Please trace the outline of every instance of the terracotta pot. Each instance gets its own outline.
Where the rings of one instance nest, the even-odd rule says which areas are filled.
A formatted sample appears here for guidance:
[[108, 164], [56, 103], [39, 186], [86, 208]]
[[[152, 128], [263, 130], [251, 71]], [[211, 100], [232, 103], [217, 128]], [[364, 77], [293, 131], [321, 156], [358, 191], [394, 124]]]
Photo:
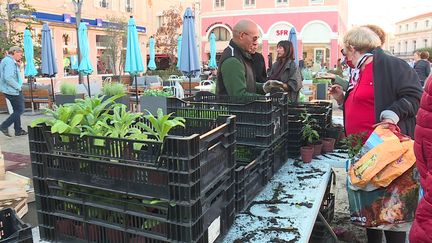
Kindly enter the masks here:
[[335, 143], [335, 138], [324, 138], [322, 141], [322, 152], [325, 153], [333, 152]]
[[318, 141], [313, 144], [314, 150], [314, 156], [319, 155], [321, 155], [322, 151], [322, 147], [323, 145], [321, 140], [319, 141]]
[[314, 151], [314, 147], [310, 146], [303, 146], [305, 147], [301, 147], [301, 157], [304, 163], [308, 163], [311, 162], [311, 161], [313, 157]]

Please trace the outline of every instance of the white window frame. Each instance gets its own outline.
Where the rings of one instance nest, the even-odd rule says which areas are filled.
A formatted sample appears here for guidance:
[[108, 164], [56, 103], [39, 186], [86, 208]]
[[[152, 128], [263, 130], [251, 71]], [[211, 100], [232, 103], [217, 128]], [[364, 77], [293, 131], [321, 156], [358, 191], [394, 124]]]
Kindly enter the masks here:
[[[225, 0], [213, 0], [213, 5], [214, 9], [225, 9]], [[216, 1], [219, 1], [219, 6], [216, 5]], [[222, 3], [223, 1], [223, 5]]]
[[324, 0], [309, 0], [309, 5], [323, 5], [324, 4]]
[[289, 4], [289, 0], [286, 0], [286, 2], [278, 2], [278, 0], [275, 0], [275, 6], [288, 6]]
[[[135, 7], [135, 1], [133, 0], [123, 0], [124, 2], [124, 12], [129, 13], [134, 13]], [[130, 2], [129, 7], [127, 3], [127, 2], [129, 1]], [[132, 11], [128, 11], [128, 8], [132, 9], [130, 10]]]
[[[246, 8], [255, 8], [256, 6], [256, 2], [257, 0], [243, 0], [243, 7]], [[246, 5], [246, 1], [250, 2], [247, 4]], [[252, 1], [253, 1], [253, 4], [250, 3]]]
[[318, 60], [321, 66], [322, 64], [323, 66], [323, 63], [324, 62], [325, 63], [326, 53], [326, 49], [324, 48], [314, 48], [314, 63], [317, 63], [317, 54], [318, 52], [322, 52], [322, 53], [324, 61], [322, 60], [319, 60]]

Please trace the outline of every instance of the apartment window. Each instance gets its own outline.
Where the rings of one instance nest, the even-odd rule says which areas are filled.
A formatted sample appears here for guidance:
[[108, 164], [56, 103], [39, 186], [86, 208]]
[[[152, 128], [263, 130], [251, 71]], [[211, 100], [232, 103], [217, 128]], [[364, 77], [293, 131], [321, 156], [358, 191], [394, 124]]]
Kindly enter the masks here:
[[408, 51], [408, 41], [405, 41], [405, 53], [409, 52]]
[[399, 25], [399, 32], [402, 32], [402, 25]]
[[255, 0], [244, 0], [244, 6], [255, 6]]
[[132, 13], [133, 11], [133, 1], [131, 0], [125, 0], [125, 11], [129, 13]]
[[288, 0], [277, 0], [276, 3], [279, 4], [288, 4]]
[[215, 8], [223, 8], [224, 6], [224, 0], [215, 0], [214, 3]]
[[400, 54], [402, 52], [401, 48], [401, 44], [402, 43], [398, 42], [398, 50]]
[[158, 17], [157, 15], [158, 28], [163, 27], [164, 25], [164, 20], [165, 22], [164, 15], [159, 15]]
[[425, 27], [428, 27], [429, 25], [429, 20], [425, 20]]
[[417, 29], [418, 23], [416, 22], [414, 22], [414, 29]]
[[310, 4], [323, 4], [324, 2], [324, 0], [310, 0]]
[[408, 31], [409, 27], [409, 24], [406, 24], [405, 26], [405, 30]]
[[110, 6], [109, 5], [109, 0], [99, 0], [99, 7], [103, 8], [107, 8], [107, 10]]
[[416, 50], [417, 49], [417, 45], [416, 40], [413, 40], [413, 50]]
[[424, 47], [428, 47], [428, 39], [424, 39]]
[[217, 27], [212, 30], [216, 37], [216, 41], [228, 41], [231, 37], [229, 32], [226, 28], [222, 27]]

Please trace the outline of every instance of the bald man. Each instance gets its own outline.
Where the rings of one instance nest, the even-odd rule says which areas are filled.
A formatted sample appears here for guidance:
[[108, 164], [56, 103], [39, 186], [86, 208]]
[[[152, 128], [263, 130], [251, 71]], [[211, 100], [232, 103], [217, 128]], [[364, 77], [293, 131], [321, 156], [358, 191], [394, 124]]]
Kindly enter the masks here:
[[219, 61], [220, 65], [217, 82], [216, 93], [220, 95], [239, 96], [250, 96], [258, 94], [264, 94], [262, 84], [256, 82], [255, 77], [252, 58], [250, 54], [254, 45], [257, 45], [259, 37], [259, 32], [256, 23], [250, 20], [240, 20], [233, 28], [233, 37], [228, 46], [223, 52]]

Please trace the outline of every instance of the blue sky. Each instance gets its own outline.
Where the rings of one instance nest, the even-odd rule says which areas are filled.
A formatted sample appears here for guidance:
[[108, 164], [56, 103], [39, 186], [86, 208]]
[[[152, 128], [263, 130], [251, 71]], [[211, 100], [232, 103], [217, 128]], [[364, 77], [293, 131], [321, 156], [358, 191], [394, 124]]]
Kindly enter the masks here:
[[432, 12], [432, 0], [348, 0], [349, 13], [348, 18], [349, 29], [351, 25], [368, 24], [375, 24], [380, 26], [389, 32], [394, 32], [394, 23], [424, 13]]

